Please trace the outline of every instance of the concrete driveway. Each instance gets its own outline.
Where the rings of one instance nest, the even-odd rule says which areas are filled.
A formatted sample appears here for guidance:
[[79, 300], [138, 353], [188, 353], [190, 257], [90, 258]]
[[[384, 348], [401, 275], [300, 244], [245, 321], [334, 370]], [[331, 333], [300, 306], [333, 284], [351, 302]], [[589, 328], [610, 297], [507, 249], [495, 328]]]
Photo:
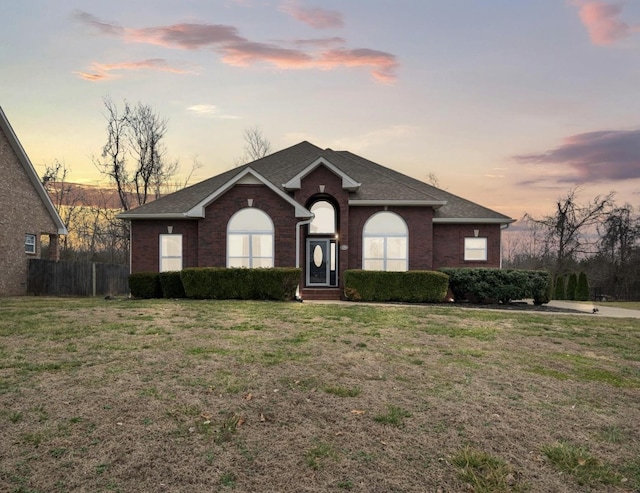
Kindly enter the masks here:
[[[548, 303], [549, 306], [572, 310], [576, 310], [596, 316], [620, 318], [640, 318], [640, 310], [635, 310], [615, 307], [604, 304], [595, 304], [587, 302], [576, 302], [553, 300]], [[599, 310], [594, 314], [594, 309]]]

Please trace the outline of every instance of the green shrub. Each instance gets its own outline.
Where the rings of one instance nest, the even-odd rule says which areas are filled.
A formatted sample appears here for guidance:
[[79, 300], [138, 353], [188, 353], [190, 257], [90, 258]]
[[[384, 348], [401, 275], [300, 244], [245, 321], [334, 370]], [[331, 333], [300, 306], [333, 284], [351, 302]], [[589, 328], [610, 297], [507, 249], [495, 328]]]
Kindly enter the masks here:
[[180, 271], [172, 271], [168, 272], [163, 272], [159, 274], [160, 283], [163, 297], [166, 298], [183, 298], [186, 296], [180, 275]]
[[550, 277], [547, 271], [538, 271], [507, 269], [457, 268], [444, 268], [439, 270], [449, 276], [449, 287], [457, 301], [467, 300], [472, 302], [487, 303], [497, 302], [506, 303], [515, 300], [533, 298], [536, 303], [541, 304], [549, 301]]
[[553, 286], [551, 273], [547, 271], [528, 271], [532, 298], [535, 305], [541, 305], [551, 302]]
[[181, 279], [187, 297], [202, 299], [252, 299], [275, 300], [291, 300], [295, 298], [296, 289], [300, 282], [301, 270], [296, 268], [260, 268], [254, 269], [240, 268], [200, 267], [198, 268], [188, 268], [181, 271]]
[[162, 292], [159, 275], [158, 273], [148, 272], [140, 272], [140, 273], [129, 274], [129, 287], [131, 294], [134, 298], [158, 298], [162, 297]]
[[566, 298], [564, 277], [560, 275], [556, 277], [555, 283], [554, 296], [553, 298], [556, 300], [565, 300]]
[[432, 271], [413, 271], [399, 272], [348, 270], [344, 272], [344, 296], [351, 301], [389, 301], [423, 303], [443, 302], [447, 292], [448, 278], [444, 273]]
[[576, 291], [575, 299], [579, 301], [588, 301], [590, 296], [590, 290], [588, 281], [586, 273], [583, 270], [579, 275], [577, 284]]
[[566, 289], [566, 299], [571, 300], [576, 300], [577, 279], [577, 275], [574, 273], [570, 273], [567, 280]]

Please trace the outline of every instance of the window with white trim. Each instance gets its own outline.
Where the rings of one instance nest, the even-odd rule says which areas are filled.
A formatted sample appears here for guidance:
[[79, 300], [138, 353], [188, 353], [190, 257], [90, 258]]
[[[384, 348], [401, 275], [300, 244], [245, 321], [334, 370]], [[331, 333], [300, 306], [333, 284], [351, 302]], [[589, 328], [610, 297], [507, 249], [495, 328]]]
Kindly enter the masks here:
[[464, 240], [464, 261], [487, 261], [487, 237], [465, 237]]
[[334, 206], [329, 202], [325, 200], [319, 200], [311, 206], [310, 211], [314, 214], [314, 218], [309, 227], [309, 234], [336, 234], [336, 216]]
[[253, 208], [245, 208], [233, 215], [228, 224], [227, 233], [227, 267], [265, 268], [274, 266], [274, 227], [271, 218], [263, 211]]
[[377, 213], [366, 221], [363, 231], [363, 270], [394, 271], [408, 271], [408, 229], [404, 220], [397, 214], [385, 211]]
[[25, 253], [32, 254], [36, 254], [36, 235], [30, 234], [26, 234], [25, 237]]
[[183, 269], [182, 246], [182, 234], [160, 234], [160, 240], [159, 257], [160, 261], [159, 272], [175, 271], [179, 271]]

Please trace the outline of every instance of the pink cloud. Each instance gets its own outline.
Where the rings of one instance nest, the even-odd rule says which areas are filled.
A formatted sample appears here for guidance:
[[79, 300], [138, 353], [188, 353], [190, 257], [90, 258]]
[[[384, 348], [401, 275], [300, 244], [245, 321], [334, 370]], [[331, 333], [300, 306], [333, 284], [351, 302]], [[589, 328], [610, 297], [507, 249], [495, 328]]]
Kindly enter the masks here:
[[385, 52], [369, 49], [337, 49], [324, 52], [317, 61], [318, 65], [324, 68], [333, 68], [339, 66], [355, 67], [362, 66], [366, 66], [371, 67], [372, 72], [372, 76], [381, 82], [388, 83], [394, 81], [396, 77], [395, 72], [399, 65], [395, 56]]
[[98, 81], [113, 78], [107, 74], [99, 73], [78, 72], [74, 72], [78, 77], [85, 80], [95, 82], [93, 81]]
[[[247, 66], [258, 63], [266, 63], [282, 69], [310, 69], [314, 68], [331, 69], [342, 67], [369, 67], [372, 76], [379, 82], [389, 83], [395, 80], [398, 63], [394, 55], [384, 52], [365, 48], [353, 49], [331, 48], [333, 46], [344, 44], [344, 39], [339, 37], [292, 41], [294, 47], [283, 47], [281, 42], [264, 43], [252, 41], [240, 35], [237, 29], [232, 26], [201, 23], [185, 23], [136, 29], [132, 28], [114, 26], [99, 20], [90, 14], [79, 12], [75, 17], [80, 21], [104, 34], [117, 36], [128, 42], [152, 44], [174, 49], [197, 50], [209, 48], [222, 55], [222, 62], [235, 66]], [[169, 66], [162, 58], [127, 64], [93, 64], [97, 72], [95, 78], [85, 77], [89, 80], [100, 80], [99, 74], [105, 75], [115, 70], [124, 70], [151, 69], [177, 73], [189, 73]], [[328, 49], [327, 51], [316, 53], [305, 51], [306, 46], [312, 49]]]
[[141, 61], [112, 63], [110, 64], [95, 62], [91, 65], [95, 72], [91, 73], [85, 72], [76, 72], [76, 75], [85, 80], [96, 81], [115, 78], [112, 72], [138, 70], [152, 70], [161, 71], [179, 74], [187, 74], [195, 72], [171, 66], [163, 59], [149, 59]]
[[596, 45], [610, 45], [621, 39], [628, 37], [635, 31], [637, 31], [637, 27], [632, 27], [619, 19], [625, 3], [618, 3], [610, 4], [602, 1], [594, 0], [574, 0], [573, 4], [579, 7], [579, 15], [583, 23], [587, 29], [592, 42]]
[[310, 66], [313, 60], [312, 56], [299, 50], [283, 48], [269, 44], [244, 41], [245, 42], [233, 43], [228, 44], [218, 49], [223, 55], [222, 61], [228, 64], [236, 66], [248, 66], [252, 63], [262, 62], [266, 62], [283, 69], [292, 68], [301, 68]]
[[299, 21], [304, 23], [314, 28], [319, 29], [341, 28], [344, 24], [341, 12], [319, 8], [309, 7], [302, 7], [295, 1], [289, 1], [282, 6], [281, 10]]

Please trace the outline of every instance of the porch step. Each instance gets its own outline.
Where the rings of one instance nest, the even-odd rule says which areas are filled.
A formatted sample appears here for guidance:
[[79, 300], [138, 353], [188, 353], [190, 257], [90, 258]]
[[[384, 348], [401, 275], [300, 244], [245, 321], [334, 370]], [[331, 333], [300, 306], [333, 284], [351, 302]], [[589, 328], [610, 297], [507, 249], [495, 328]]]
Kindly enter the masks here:
[[302, 291], [302, 300], [341, 300], [341, 290], [338, 288], [304, 288]]

